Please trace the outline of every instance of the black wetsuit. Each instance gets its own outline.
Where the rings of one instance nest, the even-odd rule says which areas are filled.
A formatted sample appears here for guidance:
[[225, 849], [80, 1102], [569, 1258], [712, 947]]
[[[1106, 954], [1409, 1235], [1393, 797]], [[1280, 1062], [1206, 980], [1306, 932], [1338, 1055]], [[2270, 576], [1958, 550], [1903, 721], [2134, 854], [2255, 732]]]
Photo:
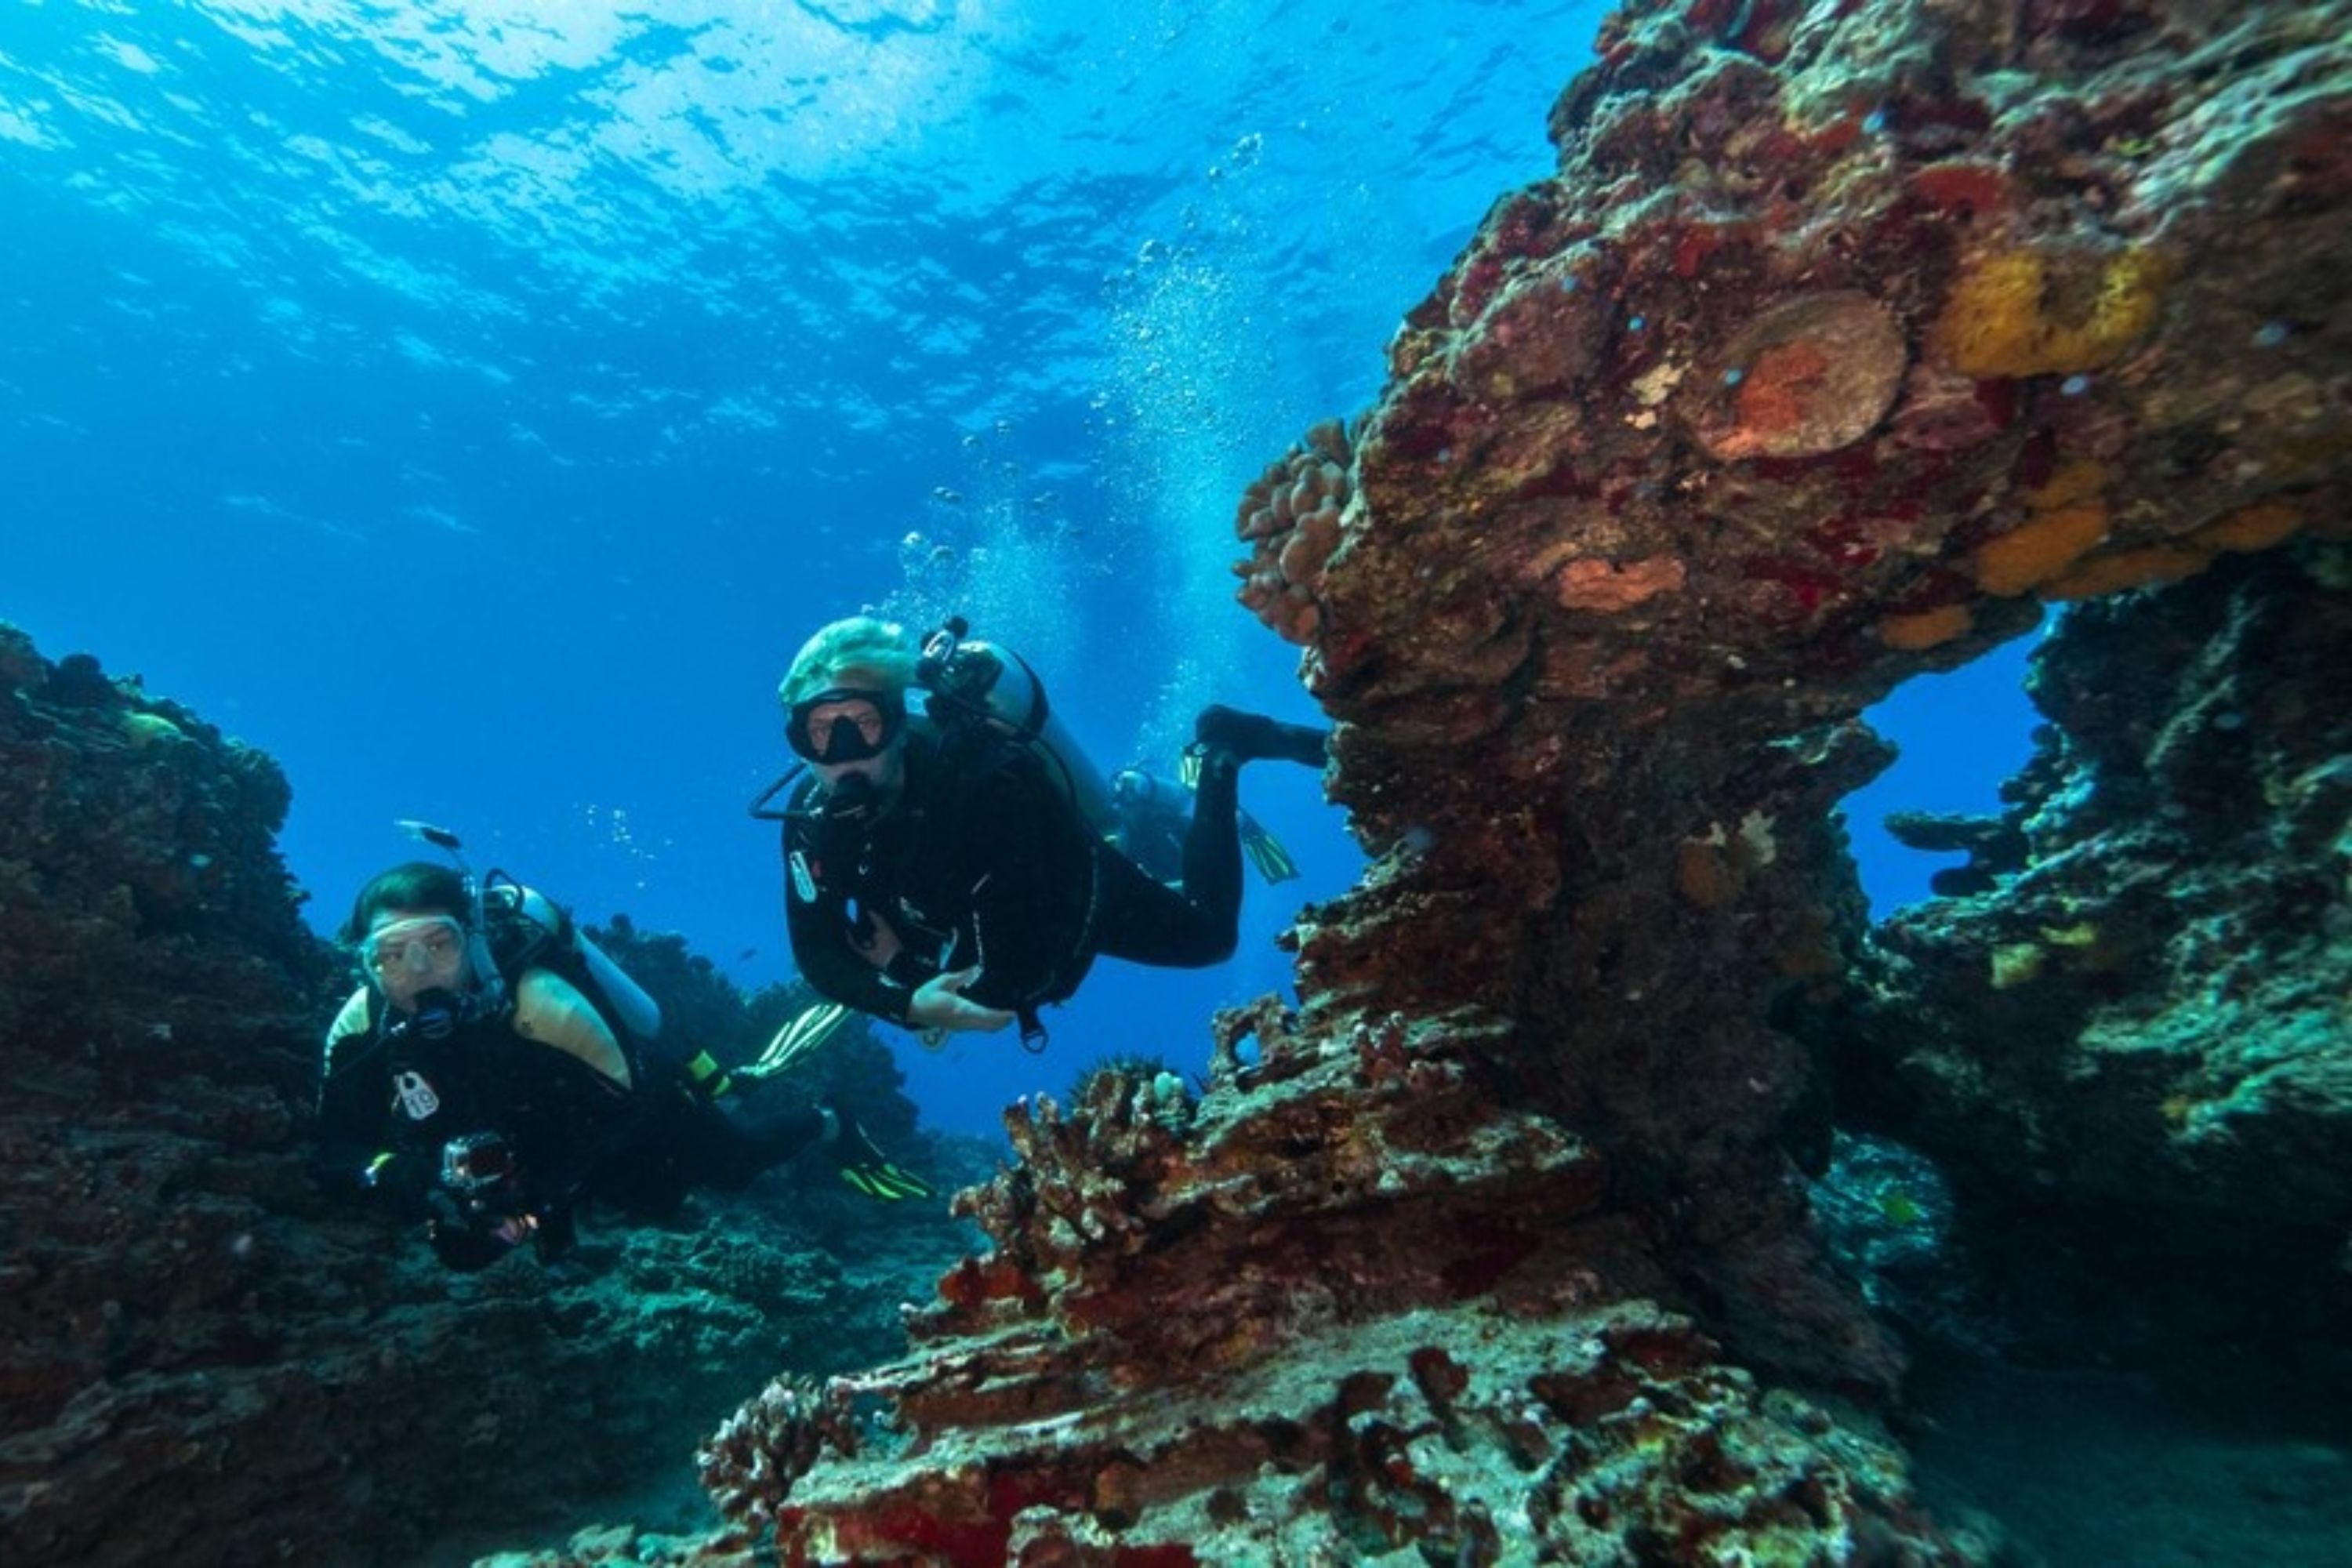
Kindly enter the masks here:
[[[492, 1195], [499, 1215], [535, 1215], [555, 1251], [569, 1238], [571, 1213], [585, 1198], [656, 1217], [674, 1209], [689, 1187], [740, 1188], [823, 1131], [821, 1113], [808, 1107], [749, 1123], [732, 1118], [689, 1089], [681, 1071], [647, 1057], [615, 1028], [631, 1065], [632, 1088], [624, 1088], [563, 1049], [518, 1035], [502, 1012], [462, 1024], [438, 1041], [383, 1025], [341, 1038], [331, 1050], [320, 1094], [319, 1173], [332, 1187], [366, 1190], [398, 1217], [412, 1220], [447, 1215], [449, 1190], [442, 1184], [444, 1152], [453, 1141], [493, 1133], [511, 1151], [513, 1172]], [[504, 1253], [442, 1227], [434, 1236], [435, 1247], [453, 1268], [479, 1268]]]
[[1183, 874], [1183, 856], [1192, 815], [1190, 791], [1153, 779], [1149, 787], [1115, 802], [1118, 826], [1117, 847], [1153, 878], [1164, 881], [1180, 881]]
[[[1034, 1028], [1035, 1009], [1072, 995], [1097, 954], [1167, 967], [1206, 967], [1230, 957], [1236, 943], [1243, 879], [1234, 763], [1221, 757], [1205, 763], [1184, 847], [1182, 886], [1164, 886], [1097, 837], [1038, 750], [970, 731], [917, 732], [907, 737], [903, 791], [888, 810], [869, 824], [842, 825], [824, 818], [814, 775], [794, 787], [783, 835], [788, 925], [797, 965], [810, 984], [830, 999], [902, 1024], [914, 990], [936, 974], [978, 965], [982, 975], [963, 994], [970, 1000], [1022, 1016], [1024, 1031]], [[863, 952], [878, 917], [902, 943], [886, 968], [877, 968]]]

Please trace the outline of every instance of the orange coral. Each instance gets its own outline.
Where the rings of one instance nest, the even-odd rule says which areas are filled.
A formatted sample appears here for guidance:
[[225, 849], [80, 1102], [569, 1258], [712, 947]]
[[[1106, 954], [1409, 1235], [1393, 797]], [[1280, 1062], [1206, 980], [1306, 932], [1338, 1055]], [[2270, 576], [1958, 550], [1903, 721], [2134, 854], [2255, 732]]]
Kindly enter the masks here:
[[2078, 552], [2044, 571], [2039, 568], [2057, 557], [2056, 544], [2039, 552], [2028, 535], [2076, 511], [2097, 511], [2104, 521], [2104, 508], [2069, 508], [2049, 513], [1979, 550], [1979, 581], [1994, 592], [2023, 591], [1995, 587], [1983, 573], [1986, 553], [2016, 542], [2010, 564], [2012, 573], [2036, 572], [2023, 586], [2035, 588], [2044, 599], [2072, 601], [2141, 586], [2184, 580], [2204, 570], [2221, 552], [2255, 552], [2269, 548], [2295, 534], [2305, 521], [2298, 510], [2284, 502], [2265, 501], [2239, 509], [2179, 541], [2104, 555]]
[[1667, 554], [1619, 564], [1597, 558], [1584, 558], [1570, 561], [1559, 574], [1557, 600], [1564, 608], [1606, 614], [1622, 612], [1660, 594], [1679, 591], [1686, 584], [1686, 570], [1682, 561]]
[[2192, 544], [2219, 551], [2254, 552], [2271, 548], [2295, 533], [2304, 526], [2305, 517], [2297, 508], [2273, 500], [2243, 507], [2200, 529], [2190, 537]]
[[1958, 279], [1929, 337], [1930, 352], [1964, 374], [1984, 379], [2085, 372], [2111, 363], [2154, 324], [2167, 270], [2153, 252], [2133, 247], [2105, 257], [2055, 256], [2021, 250], [1999, 252], [1977, 258]]
[[2018, 595], [2062, 574], [2106, 537], [2109, 518], [2104, 505], [2094, 503], [2051, 510], [1978, 547], [1971, 557], [1970, 569], [1979, 585], [1989, 592], [2006, 596]]
[[1739, 424], [1760, 432], [1776, 433], [1794, 429], [1804, 421], [1809, 402], [1817, 395], [1831, 361], [1818, 343], [1801, 341], [1772, 345], [1759, 352], [1738, 393]]
[[1718, 847], [1705, 840], [1687, 840], [1677, 846], [1675, 877], [1677, 889], [1688, 902], [1704, 909], [1717, 909], [1729, 903], [1738, 895], [1745, 878]]
[[1860, 439], [1877, 425], [1898, 395], [1909, 360], [1908, 345], [1891, 316], [1874, 299], [1855, 289], [1835, 289], [1783, 299], [1748, 322], [1707, 360], [1681, 399], [1682, 415], [1710, 455], [1725, 460], [1811, 456], [1838, 449]]
[[1878, 626], [1879, 638], [1889, 647], [1908, 651], [1919, 651], [1948, 642], [1968, 633], [1973, 626], [1973, 614], [1967, 605], [1951, 605], [1930, 610], [1885, 617]]
[[2110, 474], [2105, 466], [2095, 461], [2076, 460], [2063, 464], [2046, 481], [2024, 493], [2025, 504], [2037, 510], [2048, 510], [2094, 500], [2105, 487]]
[[2043, 598], [2053, 600], [2080, 600], [2126, 589], [2183, 580], [2205, 569], [2213, 557], [2201, 552], [2172, 546], [2155, 546], [2088, 560], [2042, 584], [2038, 591]]

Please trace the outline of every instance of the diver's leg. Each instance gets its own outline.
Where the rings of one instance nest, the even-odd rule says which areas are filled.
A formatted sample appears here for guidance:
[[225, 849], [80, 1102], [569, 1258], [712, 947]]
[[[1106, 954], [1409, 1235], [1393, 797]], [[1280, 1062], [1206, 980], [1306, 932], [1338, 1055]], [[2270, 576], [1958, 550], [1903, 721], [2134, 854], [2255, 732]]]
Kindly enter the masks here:
[[1243, 860], [1238, 825], [1237, 781], [1240, 763], [1230, 752], [1211, 748], [1202, 757], [1192, 815], [1184, 845], [1182, 890], [1188, 901], [1224, 930], [1237, 933], [1243, 890]]
[[1199, 762], [1192, 818], [1183, 847], [1183, 880], [1180, 889], [1158, 883], [1129, 858], [1108, 847], [1103, 851], [1094, 948], [1098, 953], [1160, 966], [1202, 967], [1228, 959], [1237, 946], [1244, 875], [1237, 791], [1238, 771], [1245, 761], [1281, 760], [1318, 767], [1326, 761], [1328, 732], [1214, 705], [1198, 716], [1194, 753]]
[[1203, 752], [1228, 753], [1237, 763], [1263, 760], [1282, 760], [1320, 769], [1328, 763], [1328, 731], [1284, 722], [1266, 716], [1213, 704], [1203, 709], [1195, 719], [1195, 744]]
[[812, 1105], [764, 1114], [738, 1111], [698, 1100], [688, 1113], [677, 1117], [668, 1131], [682, 1142], [677, 1157], [691, 1185], [733, 1191], [748, 1186], [759, 1174], [788, 1159], [822, 1136], [826, 1127], [822, 1110]]
[[1234, 871], [1235, 901], [1222, 910], [1206, 908], [1190, 896], [1189, 888], [1172, 887], [1156, 880], [1124, 856], [1106, 846], [1100, 852], [1098, 900], [1095, 915], [1093, 951], [1097, 953], [1157, 966], [1197, 968], [1215, 964], [1231, 956], [1237, 943], [1239, 870]]

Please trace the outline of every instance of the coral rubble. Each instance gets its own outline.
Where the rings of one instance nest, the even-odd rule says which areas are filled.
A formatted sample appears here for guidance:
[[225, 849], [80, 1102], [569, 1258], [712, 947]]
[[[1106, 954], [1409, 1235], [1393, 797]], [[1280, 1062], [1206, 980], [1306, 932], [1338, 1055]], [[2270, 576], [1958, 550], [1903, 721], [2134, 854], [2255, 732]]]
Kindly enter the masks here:
[[[1822, 1078], [1792, 1026], [1834, 999], [1864, 919], [1833, 805], [1887, 758], [1857, 715], [1907, 674], [1952, 666], [2038, 623], [2043, 604], [2185, 580], [2300, 535], [2339, 531], [2352, 425], [2343, 280], [2352, 268], [2352, 5], [1687, 3], [1626, 5], [1553, 114], [1559, 174], [1506, 198], [1390, 348], [1391, 384], [1353, 428], [1318, 426], [1243, 498], [1242, 602], [1303, 653], [1306, 683], [1339, 723], [1331, 787], [1378, 860], [1358, 889], [1298, 922], [1299, 1016], [1268, 1004], [1223, 1021], [1210, 1092], [1184, 1116], [1154, 1115], [1140, 1079], [1096, 1083], [1068, 1111], [1042, 1101], [1012, 1119], [1020, 1164], [964, 1200], [995, 1242], [912, 1316], [913, 1353], [825, 1395], [774, 1402], [705, 1459], [737, 1517], [773, 1523], [786, 1562], [1354, 1562], [1412, 1547], [1431, 1562], [1936, 1562], [1980, 1556], [1911, 1514], [1899, 1456], [1841, 1395], [1882, 1396], [1899, 1362], [1858, 1301], [1821, 1268], [1800, 1175], [1828, 1159]], [[879, 1394], [901, 1430], [867, 1432], [856, 1407]]]

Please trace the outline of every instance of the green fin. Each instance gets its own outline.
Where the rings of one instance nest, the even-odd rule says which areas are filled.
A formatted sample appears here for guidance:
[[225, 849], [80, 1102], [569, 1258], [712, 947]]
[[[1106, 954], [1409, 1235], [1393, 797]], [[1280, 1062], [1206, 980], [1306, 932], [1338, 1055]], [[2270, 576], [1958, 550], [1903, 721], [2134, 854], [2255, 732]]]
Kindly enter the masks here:
[[886, 1161], [846, 1164], [841, 1167], [840, 1173], [845, 1183], [866, 1196], [881, 1202], [893, 1202], [932, 1195], [934, 1189], [920, 1178]]
[[1254, 821], [1244, 821], [1242, 833], [1242, 848], [1252, 865], [1267, 884], [1277, 884], [1299, 877], [1299, 869], [1283, 845], [1271, 834]]
[[687, 1064], [687, 1071], [695, 1088], [707, 1099], [716, 1100], [726, 1094], [732, 1087], [732, 1078], [706, 1050], [698, 1052], [694, 1058]]
[[827, 1002], [807, 1008], [782, 1026], [756, 1060], [734, 1070], [733, 1077], [757, 1082], [787, 1070], [828, 1040], [849, 1016], [849, 1009], [842, 1004]]

